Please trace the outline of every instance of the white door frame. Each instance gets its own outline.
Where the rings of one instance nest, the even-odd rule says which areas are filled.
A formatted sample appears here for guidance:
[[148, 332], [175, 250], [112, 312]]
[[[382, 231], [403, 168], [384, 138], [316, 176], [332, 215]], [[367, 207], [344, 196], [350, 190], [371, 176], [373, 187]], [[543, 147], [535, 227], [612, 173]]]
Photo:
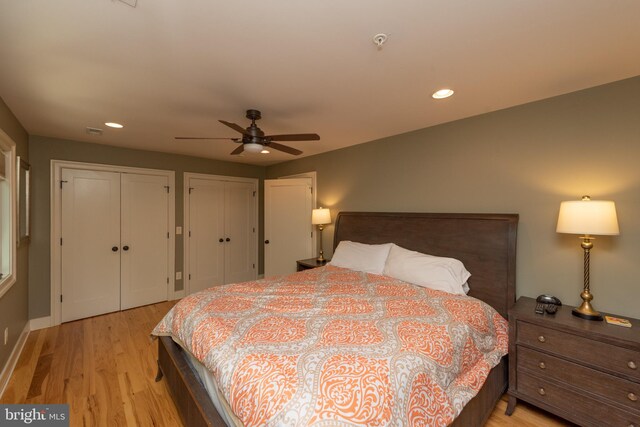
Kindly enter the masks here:
[[258, 219], [259, 213], [259, 179], [218, 175], [184, 172], [183, 177], [183, 221], [184, 225], [183, 232], [183, 279], [184, 295], [190, 295], [190, 282], [188, 278], [190, 273], [190, 256], [189, 239], [188, 235], [190, 227], [189, 195], [190, 179], [197, 179], [217, 181], [245, 182], [254, 184], [256, 193], [254, 211], [254, 222], [256, 231], [254, 234], [254, 257], [256, 264], [256, 278], [258, 273], [259, 248], [258, 244], [259, 228], [259, 223]]
[[61, 285], [61, 250], [60, 246], [61, 230], [61, 177], [63, 168], [141, 174], [167, 176], [169, 184], [169, 231], [168, 270], [169, 280], [167, 285], [168, 299], [175, 299], [176, 295], [175, 288], [175, 171], [119, 166], [58, 160], [51, 160], [50, 195], [51, 217], [50, 245], [51, 253], [50, 259], [51, 263], [50, 269], [51, 279], [51, 327], [61, 324], [61, 309], [60, 305]]
[[[307, 177], [312, 179], [312, 208], [314, 209], [318, 208], [317, 201], [317, 171], [311, 171], [309, 172], [299, 173], [297, 174], [278, 177], [275, 179], [288, 179], [303, 178]], [[317, 227], [314, 226], [312, 230], [312, 243], [313, 253], [316, 254], [318, 250], [317, 237], [318, 231]]]

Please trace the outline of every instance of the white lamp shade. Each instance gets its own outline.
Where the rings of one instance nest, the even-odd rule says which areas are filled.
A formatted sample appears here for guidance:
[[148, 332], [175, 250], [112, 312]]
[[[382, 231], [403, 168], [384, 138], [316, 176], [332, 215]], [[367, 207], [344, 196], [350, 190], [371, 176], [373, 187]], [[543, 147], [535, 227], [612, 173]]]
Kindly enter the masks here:
[[330, 210], [326, 208], [321, 208], [317, 209], [312, 209], [312, 225], [319, 225], [330, 224], [331, 222]]
[[589, 235], [619, 235], [619, 229], [614, 201], [583, 200], [578, 201], [569, 201], [561, 202], [556, 232], [561, 233]]
[[256, 153], [260, 153], [264, 148], [263, 145], [255, 143], [246, 143], [248, 144], [244, 144], [244, 150], [248, 152]]

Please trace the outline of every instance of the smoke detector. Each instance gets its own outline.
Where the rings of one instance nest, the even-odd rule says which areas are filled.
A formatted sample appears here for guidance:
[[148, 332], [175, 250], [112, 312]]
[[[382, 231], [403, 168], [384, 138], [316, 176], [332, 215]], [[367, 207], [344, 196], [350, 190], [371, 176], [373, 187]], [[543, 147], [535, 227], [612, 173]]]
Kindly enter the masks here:
[[388, 35], [383, 33], [378, 33], [380, 34], [376, 34], [373, 38], [373, 43], [380, 49], [382, 48], [383, 44], [385, 44], [388, 38]]

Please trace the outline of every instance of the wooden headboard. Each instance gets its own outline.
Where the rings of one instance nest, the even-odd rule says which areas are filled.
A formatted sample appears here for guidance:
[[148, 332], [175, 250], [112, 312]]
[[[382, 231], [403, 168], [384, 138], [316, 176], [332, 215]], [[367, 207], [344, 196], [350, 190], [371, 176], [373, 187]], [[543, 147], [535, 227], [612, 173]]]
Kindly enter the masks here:
[[410, 213], [349, 212], [340, 212], [336, 218], [334, 238], [334, 251], [340, 241], [347, 240], [370, 244], [378, 244], [391, 242], [408, 249], [432, 255], [456, 258], [461, 261], [472, 275], [468, 282], [471, 289], [469, 295], [484, 301], [493, 307], [506, 318], [508, 310], [515, 301], [516, 238], [519, 214], [466, 214]]

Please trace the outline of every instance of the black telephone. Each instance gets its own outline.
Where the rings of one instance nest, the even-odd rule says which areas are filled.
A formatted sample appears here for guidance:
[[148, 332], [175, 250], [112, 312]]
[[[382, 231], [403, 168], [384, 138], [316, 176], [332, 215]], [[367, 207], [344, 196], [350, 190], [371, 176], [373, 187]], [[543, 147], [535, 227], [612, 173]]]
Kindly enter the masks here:
[[562, 305], [561, 301], [557, 297], [549, 295], [543, 294], [538, 296], [536, 300], [536, 304], [535, 311], [538, 314], [544, 314], [545, 310], [549, 314], [556, 314], [558, 307]]

